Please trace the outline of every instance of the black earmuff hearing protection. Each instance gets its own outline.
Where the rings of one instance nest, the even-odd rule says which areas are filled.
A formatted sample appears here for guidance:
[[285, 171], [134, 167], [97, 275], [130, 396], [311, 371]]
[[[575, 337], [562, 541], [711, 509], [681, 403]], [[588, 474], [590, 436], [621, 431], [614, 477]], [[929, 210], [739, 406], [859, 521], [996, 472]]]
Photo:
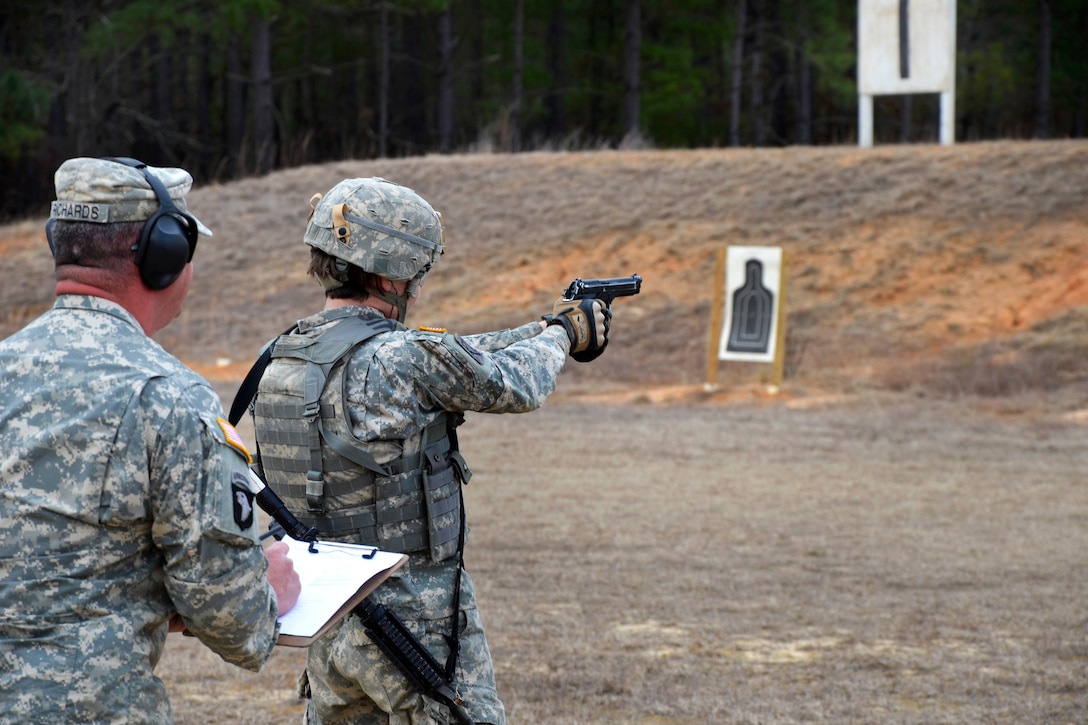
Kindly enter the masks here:
[[[194, 218], [177, 207], [161, 181], [147, 170], [146, 163], [127, 157], [110, 157], [105, 159], [140, 170], [156, 194], [160, 208], [143, 226], [138, 243], [132, 248], [135, 253], [134, 260], [139, 269], [142, 281], [151, 290], [162, 290], [173, 284], [193, 257], [199, 236], [198, 224]], [[47, 237], [50, 230], [47, 226]]]
[[54, 243], [52, 238], [53, 230], [55, 226], [56, 219], [50, 218], [46, 221], [45, 230], [48, 244], [50, 249], [51, 254], [54, 258], [56, 257]]

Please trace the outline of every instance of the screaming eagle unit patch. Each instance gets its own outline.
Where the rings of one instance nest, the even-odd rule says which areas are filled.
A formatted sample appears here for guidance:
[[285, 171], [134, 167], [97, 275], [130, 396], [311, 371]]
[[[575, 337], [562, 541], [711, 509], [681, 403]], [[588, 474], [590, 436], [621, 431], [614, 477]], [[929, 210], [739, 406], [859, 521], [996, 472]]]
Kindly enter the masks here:
[[[250, 489], [247, 472], [234, 471], [231, 476], [231, 493], [234, 523], [244, 531], [249, 529], [254, 523], [255, 513], [254, 503], [255, 495]], [[253, 460], [241, 436], [230, 422], [219, 416], [217, 422], [222, 430], [227, 444], [242, 454], [248, 464], [252, 464]]]

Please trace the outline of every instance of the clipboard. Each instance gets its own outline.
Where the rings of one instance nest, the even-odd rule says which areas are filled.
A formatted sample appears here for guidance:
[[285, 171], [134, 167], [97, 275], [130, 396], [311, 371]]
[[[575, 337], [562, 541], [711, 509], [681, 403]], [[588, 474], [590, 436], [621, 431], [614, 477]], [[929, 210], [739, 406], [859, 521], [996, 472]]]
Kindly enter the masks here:
[[380, 550], [375, 547], [337, 542], [301, 542], [286, 536], [282, 540], [290, 546], [288, 554], [300, 579], [301, 591], [298, 601], [288, 612], [279, 618], [280, 631], [277, 641], [278, 646], [307, 647], [339, 621], [407, 561], [408, 555]]

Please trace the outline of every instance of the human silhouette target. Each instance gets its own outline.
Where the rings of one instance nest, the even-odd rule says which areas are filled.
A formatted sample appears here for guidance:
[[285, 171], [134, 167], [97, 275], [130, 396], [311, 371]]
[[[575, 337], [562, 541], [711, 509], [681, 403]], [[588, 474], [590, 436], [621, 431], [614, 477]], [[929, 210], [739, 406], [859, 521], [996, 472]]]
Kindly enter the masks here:
[[720, 340], [719, 359], [758, 362], [774, 362], [781, 292], [782, 249], [773, 247], [728, 247], [725, 281], [725, 305], [724, 324]]

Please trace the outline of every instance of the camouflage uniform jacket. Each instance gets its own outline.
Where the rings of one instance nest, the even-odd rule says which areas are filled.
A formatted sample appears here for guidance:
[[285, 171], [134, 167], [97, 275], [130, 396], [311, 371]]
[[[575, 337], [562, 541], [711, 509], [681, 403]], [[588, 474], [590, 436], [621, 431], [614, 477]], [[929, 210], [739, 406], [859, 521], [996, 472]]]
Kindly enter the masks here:
[[[556, 379], [567, 359], [569, 341], [560, 326], [542, 329], [536, 321], [512, 329], [464, 337], [443, 331], [411, 330], [378, 335], [353, 354], [348, 366], [346, 386], [349, 413], [356, 438], [371, 443], [371, 452], [381, 462], [407, 452], [382, 448], [410, 438], [431, 423], [440, 412], [523, 413], [538, 409], [555, 388]], [[321, 325], [322, 312], [304, 321], [311, 326]], [[378, 312], [363, 306], [359, 316], [378, 316]]]
[[[512, 329], [463, 337], [442, 331], [402, 330], [379, 333], [353, 351], [345, 367], [343, 389], [352, 437], [382, 465], [417, 451], [421, 432], [446, 412], [522, 413], [538, 409], [555, 387], [556, 379], [568, 357], [569, 341], [561, 326], [542, 328], [536, 321]], [[366, 636], [358, 620], [351, 616], [312, 645], [308, 653], [307, 671], [300, 680], [300, 695], [312, 696], [307, 723], [445, 723], [437, 704], [423, 700]], [[455, 558], [435, 565], [424, 551], [410, 553], [408, 563], [375, 591], [371, 598], [394, 610], [441, 664], [446, 661], [454, 592], [461, 562]], [[477, 722], [505, 723], [504, 709], [496, 693], [492, 662], [477, 608], [473, 583], [465, 571], [460, 600], [461, 641], [454, 687]], [[341, 308], [313, 315], [299, 322], [299, 334], [315, 334], [335, 324], [345, 311]], [[330, 512], [356, 506], [372, 495], [368, 490], [329, 499]], [[359, 318], [374, 319], [380, 314], [368, 307], [356, 307]], [[305, 510], [305, 500], [285, 500], [289, 507]], [[275, 420], [255, 421], [259, 441], [262, 425], [275, 425]], [[260, 387], [265, 389], [269, 374], [276, 375], [270, 366]]]
[[[355, 349], [343, 368], [333, 368], [321, 401], [339, 409], [339, 398], [327, 399], [339, 387], [332, 378], [342, 374], [343, 407], [354, 443], [382, 465], [419, 452], [422, 431], [446, 413], [480, 412], [495, 413], [521, 413], [538, 409], [555, 387], [557, 377], [566, 360], [569, 342], [561, 327], [555, 326], [542, 331], [537, 321], [512, 329], [464, 337], [443, 331], [401, 329], [377, 334]], [[275, 489], [284, 476], [294, 476], [298, 484], [305, 484], [305, 470], [283, 464], [294, 448], [278, 443], [273, 429], [295, 424], [258, 414], [254, 422], [266, 480]], [[324, 311], [301, 320], [294, 338], [318, 335], [350, 315], [365, 320], [382, 319], [374, 309], [360, 306]], [[341, 490], [340, 494], [325, 497], [330, 514], [364, 504], [374, 496], [370, 490]], [[257, 398], [259, 410], [262, 394], [279, 394], [288, 374], [274, 362], [265, 373]], [[277, 491], [289, 508], [299, 513], [306, 512], [307, 500], [282, 489]], [[354, 479], [350, 466], [339, 475], [349, 482]], [[275, 459], [276, 471], [268, 464]]]
[[170, 709], [163, 683], [152, 673], [163, 651], [169, 618], [180, 613], [190, 632], [228, 662], [256, 671], [270, 655], [278, 633], [276, 596], [266, 580], [267, 563], [257, 540], [252, 501], [231, 487], [246, 470], [246, 458], [227, 441], [220, 401], [210, 385], [147, 337], [131, 314], [115, 303], [100, 298], [69, 295], [59, 297], [52, 310], [0, 344], [0, 721], [170, 723]]

